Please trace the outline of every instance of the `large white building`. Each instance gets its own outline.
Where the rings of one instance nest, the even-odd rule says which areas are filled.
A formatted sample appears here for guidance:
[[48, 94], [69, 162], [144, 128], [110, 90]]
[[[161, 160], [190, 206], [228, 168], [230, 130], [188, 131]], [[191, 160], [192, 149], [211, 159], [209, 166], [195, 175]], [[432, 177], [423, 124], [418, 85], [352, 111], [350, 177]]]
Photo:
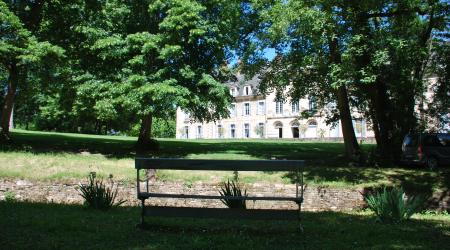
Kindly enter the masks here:
[[[230, 94], [235, 98], [230, 108], [230, 117], [215, 122], [201, 123], [195, 121], [186, 113], [179, 109], [177, 110], [176, 129], [176, 138], [185, 139], [193, 139], [202, 138], [207, 139], [230, 138], [288, 138], [323, 139], [327, 138], [334, 139], [342, 139], [342, 134], [341, 127], [339, 123], [333, 127], [325, 123], [325, 119], [322, 114], [323, 109], [317, 109], [316, 103], [313, 99], [286, 100], [283, 102], [276, 101], [275, 92], [265, 96], [257, 94], [259, 79], [256, 77], [246, 82], [243, 75], [237, 75], [237, 81], [227, 83], [230, 89]], [[374, 134], [364, 119], [356, 119], [354, 122], [355, 133], [358, 138], [372, 138]], [[307, 119], [302, 119], [300, 115], [303, 111], [312, 111], [315, 115]], [[359, 116], [355, 113], [354, 118]]]

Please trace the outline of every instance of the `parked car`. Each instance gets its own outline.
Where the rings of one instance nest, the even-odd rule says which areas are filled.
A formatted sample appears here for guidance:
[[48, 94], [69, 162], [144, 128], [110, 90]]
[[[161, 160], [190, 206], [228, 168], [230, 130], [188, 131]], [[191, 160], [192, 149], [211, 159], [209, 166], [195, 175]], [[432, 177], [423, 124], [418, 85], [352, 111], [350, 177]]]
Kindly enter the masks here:
[[443, 165], [450, 164], [450, 133], [420, 133], [418, 134], [410, 134], [406, 135], [403, 141], [402, 148], [402, 163], [411, 164], [418, 164], [429, 167], [430, 169], [434, 169], [438, 167]]

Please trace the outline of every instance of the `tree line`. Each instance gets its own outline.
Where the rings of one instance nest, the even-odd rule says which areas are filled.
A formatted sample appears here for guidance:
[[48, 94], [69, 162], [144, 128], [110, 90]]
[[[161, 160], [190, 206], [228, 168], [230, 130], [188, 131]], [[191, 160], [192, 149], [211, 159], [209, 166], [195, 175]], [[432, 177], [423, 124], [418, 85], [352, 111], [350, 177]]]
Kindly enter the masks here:
[[[227, 116], [232, 97], [223, 83], [233, 77], [229, 62], [239, 56], [241, 63], [238, 67], [249, 77], [259, 73], [261, 80], [261, 94], [276, 91], [280, 99], [312, 96], [331, 112], [326, 115], [330, 123], [340, 120], [344, 137], [346, 152], [350, 158], [361, 154], [352, 123], [354, 110], [360, 111], [366, 119], [371, 121], [379, 151], [387, 159], [395, 161], [403, 135], [411, 131], [423, 129], [428, 121], [417, 113], [418, 100], [423, 100], [424, 89], [428, 87], [427, 76], [439, 76], [435, 89], [434, 103], [424, 111], [444, 123], [448, 123], [450, 89], [448, 82], [449, 42], [449, 2], [441, 0], [372, 0], [368, 1], [346, 0], [309, 0], [305, 1], [285, 0], [136, 0], [27, 0], [2, 0], [0, 4], [0, 82], [2, 86], [0, 127], [2, 140], [9, 140], [9, 122], [14, 108], [17, 121], [26, 126], [30, 125], [47, 130], [99, 133], [113, 129], [120, 131], [136, 131], [139, 146], [152, 146], [152, 129], [173, 118], [177, 106], [189, 112], [192, 118], [201, 121], [213, 121]], [[269, 48], [275, 49], [276, 57], [269, 61], [264, 53]], [[292, 91], [284, 95], [283, 89], [288, 85], [293, 85]]]

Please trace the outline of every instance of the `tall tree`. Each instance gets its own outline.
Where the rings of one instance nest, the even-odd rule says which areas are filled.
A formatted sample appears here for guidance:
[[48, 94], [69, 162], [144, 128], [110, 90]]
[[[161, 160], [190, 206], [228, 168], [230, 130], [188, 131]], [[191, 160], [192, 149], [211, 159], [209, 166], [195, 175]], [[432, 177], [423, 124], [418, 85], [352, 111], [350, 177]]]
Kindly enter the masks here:
[[219, 0], [209, 1], [173, 0], [171, 1], [142, 1], [138, 2], [112, 1], [110, 5], [103, 6], [105, 15], [96, 32], [97, 36], [89, 46], [92, 55], [95, 55], [96, 66], [89, 77], [97, 80], [86, 82], [85, 86], [91, 90], [84, 93], [100, 93], [93, 106], [97, 106], [101, 102], [134, 114], [141, 119], [141, 127], [138, 139], [139, 146], [151, 144], [151, 126], [155, 117], [161, 118], [170, 117], [178, 106], [190, 113], [194, 119], [210, 121], [228, 115], [227, 107], [231, 99], [226, 88], [221, 82], [220, 67], [231, 54], [226, 50], [237, 41], [237, 33], [232, 22], [239, 20], [239, 1], [225, 1]]
[[[336, 109], [336, 112], [331, 112], [329, 122], [340, 120], [345, 144], [346, 153], [349, 158], [359, 155], [359, 148], [354, 131], [352, 115], [347, 88], [349, 83], [343, 70], [342, 53], [346, 46], [347, 31], [341, 22], [342, 18], [336, 14], [332, 1], [253, 1], [253, 4], [248, 6], [247, 12], [258, 17], [255, 32], [251, 35], [246, 36], [246, 45], [243, 59], [249, 67], [248, 71], [255, 73], [262, 73], [262, 92], [274, 90], [281, 94], [283, 89], [292, 84], [293, 89], [288, 95], [293, 98], [312, 96], [316, 97], [322, 105], [326, 105], [328, 109]], [[269, 62], [264, 59], [264, 49], [274, 47], [278, 55], [275, 60]], [[328, 105], [330, 103], [336, 103], [336, 105]]]
[[[15, 97], [17, 92], [21, 87], [25, 87], [27, 79], [33, 74], [46, 73], [43, 75], [47, 75], [52, 70], [49, 66], [63, 56], [63, 51], [61, 48], [54, 46], [47, 42], [38, 42], [36, 37], [26, 28], [35, 29], [40, 21], [39, 16], [41, 5], [41, 1], [32, 1], [27, 5], [24, 0], [17, 3], [15, 1], [8, 6], [5, 2], [0, 1], [0, 20], [2, 24], [0, 31], [0, 61], [1, 65], [8, 73], [8, 78], [7, 89], [1, 112], [0, 125], [0, 136], [2, 140], [9, 140], [9, 126]], [[19, 17], [23, 17], [22, 21]], [[17, 16], [14, 12], [18, 13]]]
[[[283, 86], [293, 83], [294, 90], [290, 95], [295, 97], [309, 93], [316, 95], [324, 102], [334, 101], [337, 105], [338, 115], [341, 121], [347, 153], [351, 155], [359, 151], [351, 122], [352, 118], [350, 110], [357, 107], [372, 123], [379, 150], [387, 161], [395, 160], [399, 155], [401, 141], [405, 133], [418, 128], [416, 107], [416, 102], [422, 95], [426, 81], [423, 80], [430, 53], [430, 42], [435, 30], [448, 30], [449, 2], [436, 0], [424, 1], [398, 1], [394, 0], [386, 1], [377, 0], [369, 1], [343, 1], [339, 0], [325, 1], [283, 1], [253, 1], [249, 12], [254, 11], [259, 16], [257, 32], [247, 38], [249, 55], [246, 59], [249, 64], [266, 67], [265, 74], [271, 76], [263, 88], [275, 85]], [[274, 47], [280, 56], [268, 64], [261, 61], [261, 51], [269, 47]]]
[[369, 108], [368, 116], [371, 116], [379, 150], [385, 160], [390, 161], [397, 160], [400, 155], [400, 144], [405, 134], [413, 130], [419, 130], [417, 105], [429, 83], [425, 74], [427, 68], [429, 68], [430, 48], [433, 35], [433, 31], [448, 29], [449, 3], [444, 1], [375, 1], [364, 3], [357, 1], [349, 1], [340, 5], [343, 18], [350, 31], [348, 42], [348, 48], [345, 52], [346, 63], [348, 67], [349, 76], [354, 80], [357, 91], [353, 93], [366, 103]]

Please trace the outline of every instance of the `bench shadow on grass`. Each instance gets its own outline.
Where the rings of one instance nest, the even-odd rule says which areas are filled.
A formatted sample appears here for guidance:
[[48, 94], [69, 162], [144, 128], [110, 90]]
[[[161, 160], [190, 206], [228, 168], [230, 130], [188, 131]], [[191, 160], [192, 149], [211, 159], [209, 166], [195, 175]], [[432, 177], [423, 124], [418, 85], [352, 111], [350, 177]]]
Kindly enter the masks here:
[[302, 223], [306, 231], [300, 234], [297, 230], [297, 222], [217, 220], [175, 219], [147, 219], [152, 225], [151, 230], [143, 231], [135, 228], [135, 224], [139, 217], [139, 209], [135, 207], [119, 207], [107, 212], [94, 211], [75, 205], [44, 204], [15, 202], [11, 203], [0, 202], [0, 214], [9, 214], [0, 218], [1, 231], [0, 240], [6, 249], [26, 248], [43, 249], [53, 248], [58, 249], [106, 249], [110, 248], [119, 249], [141, 248], [162, 249], [212, 249], [267, 249], [283, 247], [283, 249], [317, 249], [388, 248], [403, 248], [416, 247], [424, 249], [444, 249], [449, 244], [449, 239], [445, 232], [450, 230], [450, 224], [427, 220], [414, 220], [399, 224], [381, 224], [376, 222], [372, 216], [331, 212], [305, 212], [302, 216]]

